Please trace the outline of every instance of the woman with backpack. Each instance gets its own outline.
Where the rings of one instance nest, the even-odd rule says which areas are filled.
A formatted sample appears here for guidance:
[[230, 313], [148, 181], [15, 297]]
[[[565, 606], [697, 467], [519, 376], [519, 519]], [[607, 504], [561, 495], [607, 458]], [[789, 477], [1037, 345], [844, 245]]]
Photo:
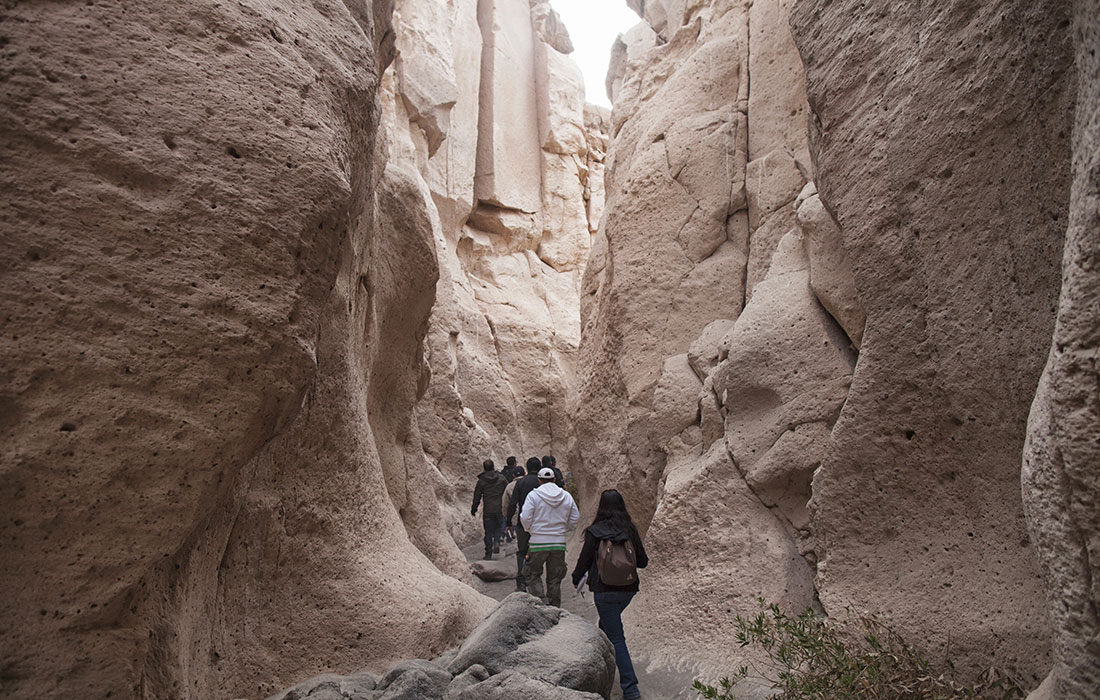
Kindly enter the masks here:
[[617, 490], [612, 489], [602, 492], [594, 521], [585, 531], [584, 544], [572, 576], [574, 586], [579, 586], [586, 575], [589, 589], [593, 592], [599, 619], [599, 626], [613, 644], [624, 700], [632, 700], [640, 697], [638, 682], [626, 644], [621, 615], [639, 589], [637, 569], [647, 567], [648, 560], [639, 534], [630, 516], [622, 496]]

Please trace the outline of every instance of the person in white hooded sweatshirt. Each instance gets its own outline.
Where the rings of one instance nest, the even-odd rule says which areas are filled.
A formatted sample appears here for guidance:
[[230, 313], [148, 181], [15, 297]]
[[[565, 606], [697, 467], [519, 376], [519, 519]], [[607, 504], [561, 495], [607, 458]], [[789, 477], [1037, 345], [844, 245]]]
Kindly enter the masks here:
[[530, 533], [530, 543], [523, 573], [527, 583], [527, 592], [541, 598], [543, 594], [541, 579], [544, 564], [546, 569], [546, 593], [549, 604], [561, 607], [561, 582], [567, 572], [565, 556], [567, 533], [573, 530], [579, 521], [579, 511], [571, 495], [555, 484], [555, 473], [549, 468], [542, 468], [538, 474], [540, 485], [526, 496], [520, 515], [520, 520], [526, 531]]

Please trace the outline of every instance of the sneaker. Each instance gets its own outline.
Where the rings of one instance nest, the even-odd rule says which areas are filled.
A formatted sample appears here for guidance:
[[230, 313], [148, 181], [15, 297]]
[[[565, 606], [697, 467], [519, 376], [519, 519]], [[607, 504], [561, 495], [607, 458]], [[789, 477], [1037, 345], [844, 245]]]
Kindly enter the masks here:
[[499, 543], [495, 543], [493, 549], [493, 553], [499, 553], [500, 551], [500, 547]]
[[485, 551], [484, 558], [486, 560], [492, 560], [492, 552], [488, 550]]

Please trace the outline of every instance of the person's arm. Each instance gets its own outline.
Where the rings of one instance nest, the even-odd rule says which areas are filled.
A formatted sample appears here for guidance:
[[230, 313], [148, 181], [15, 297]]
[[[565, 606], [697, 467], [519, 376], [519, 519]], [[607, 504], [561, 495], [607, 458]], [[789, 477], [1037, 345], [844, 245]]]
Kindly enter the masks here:
[[531, 528], [530, 523], [534, 513], [534, 509], [535, 499], [532, 494], [528, 494], [528, 495], [524, 502], [520, 515], [520, 523], [528, 532]]
[[637, 568], [645, 568], [648, 564], [648, 557], [646, 553], [639, 533], [635, 531], [633, 534], [636, 558], [636, 564]]
[[512, 526], [513, 517], [514, 517], [517, 509], [519, 497], [519, 481], [516, 481], [516, 484], [512, 491], [511, 497], [510, 497], [507, 509], [506, 522], [509, 528]]
[[589, 533], [585, 531], [585, 537], [583, 546], [575, 567], [572, 573], [572, 580], [574, 586], [578, 585], [583, 577], [590, 569], [595, 558], [597, 539]]
[[479, 478], [475, 487], [472, 506], [471, 509], [471, 516], [476, 515], [477, 510], [482, 497], [483, 485], [483, 481]]
[[567, 523], [567, 531], [572, 531], [578, 523], [580, 518], [579, 510], [574, 500], [570, 497], [570, 504], [571, 508]]

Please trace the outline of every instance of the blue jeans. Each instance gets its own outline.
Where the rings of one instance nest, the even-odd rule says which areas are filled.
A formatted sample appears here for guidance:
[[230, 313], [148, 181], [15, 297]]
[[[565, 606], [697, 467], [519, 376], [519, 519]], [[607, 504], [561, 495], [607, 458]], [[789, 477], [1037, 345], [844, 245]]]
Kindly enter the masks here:
[[599, 628], [607, 635], [613, 646], [624, 699], [629, 700], [640, 697], [638, 682], [627, 647], [621, 616], [636, 593], [630, 591], [594, 592], [594, 601], [599, 617]]

